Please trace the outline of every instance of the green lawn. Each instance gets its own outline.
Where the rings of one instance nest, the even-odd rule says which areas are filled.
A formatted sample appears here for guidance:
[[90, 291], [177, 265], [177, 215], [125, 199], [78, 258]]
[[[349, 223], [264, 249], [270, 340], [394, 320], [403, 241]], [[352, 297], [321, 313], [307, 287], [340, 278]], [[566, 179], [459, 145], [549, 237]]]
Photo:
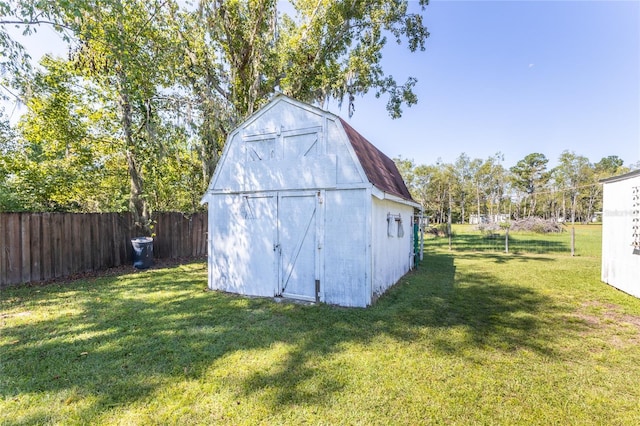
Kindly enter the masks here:
[[248, 299], [206, 290], [206, 266], [202, 263], [41, 287], [11, 289], [0, 292], [0, 424], [364, 424], [502, 424], [623, 425], [640, 424], [640, 301], [599, 282], [600, 256], [567, 256], [555, 254], [508, 254], [478, 251], [453, 252], [429, 245], [420, 270], [410, 274], [368, 310], [280, 303], [265, 299]]

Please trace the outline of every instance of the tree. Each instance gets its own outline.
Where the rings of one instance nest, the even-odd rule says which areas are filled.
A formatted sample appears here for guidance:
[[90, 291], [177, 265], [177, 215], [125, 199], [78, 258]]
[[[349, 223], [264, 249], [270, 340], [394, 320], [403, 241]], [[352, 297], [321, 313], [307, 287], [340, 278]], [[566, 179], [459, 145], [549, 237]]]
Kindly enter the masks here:
[[177, 7], [172, 1], [114, 0], [105, 5], [97, 6], [86, 4], [84, 9], [67, 10], [69, 25], [74, 31], [80, 42], [80, 47], [72, 54], [72, 59], [79, 73], [84, 77], [96, 83], [101, 90], [113, 93], [120, 123], [122, 146], [130, 181], [129, 208], [136, 222], [146, 233], [150, 233], [150, 205], [144, 188], [143, 163], [147, 160], [157, 160], [151, 154], [157, 147], [156, 131], [160, 121], [153, 103], [163, 87], [170, 87], [173, 82], [171, 61], [174, 57], [171, 17], [169, 11]]
[[[429, 34], [420, 14], [408, 12], [408, 1], [389, 0], [356, 1], [352, 0], [300, 0], [293, 3], [297, 16], [293, 18], [284, 15], [277, 43], [278, 49], [278, 83], [284, 93], [304, 101], [323, 103], [331, 98], [343, 101], [346, 96], [351, 111], [355, 96], [375, 89], [377, 97], [388, 94], [387, 110], [392, 118], [401, 117], [403, 104], [410, 106], [418, 101], [412, 89], [418, 80], [411, 77], [403, 84], [398, 84], [391, 75], [385, 75], [381, 65], [382, 51], [387, 41], [387, 35], [394, 37], [398, 44], [406, 37], [410, 51], [423, 50]], [[419, 4], [423, 11], [428, 1], [420, 0]]]
[[420, 165], [415, 168], [417, 200], [423, 205], [425, 215], [429, 216], [432, 222], [438, 223], [442, 223], [446, 221], [446, 216], [445, 212], [448, 207], [449, 195], [452, 184], [452, 168], [438, 162], [436, 165]]
[[494, 205], [498, 206], [496, 212], [499, 213], [501, 200], [505, 191], [504, 167], [499, 163], [504, 160], [501, 153], [497, 153], [489, 157], [479, 165], [475, 179], [477, 186], [477, 204], [478, 217], [480, 217], [480, 202], [482, 198], [485, 202], [484, 208], [488, 211], [490, 217], [494, 215]]
[[450, 181], [450, 189], [452, 197], [458, 200], [458, 204], [460, 208], [460, 222], [464, 224], [466, 207], [468, 203], [468, 195], [473, 192], [472, 181], [473, 176], [472, 171], [472, 163], [467, 154], [463, 152], [456, 160], [454, 164], [448, 166], [448, 175], [452, 178]]
[[[28, 59], [21, 47], [10, 38], [2, 25], [18, 23], [29, 33], [45, 23], [63, 31], [73, 44], [69, 58], [74, 67], [69, 71], [86, 90], [100, 93], [100, 104], [117, 122], [103, 122], [113, 133], [129, 177], [129, 207], [140, 226], [148, 225], [152, 205], [169, 207], [166, 196], [172, 189], [189, 187], [193, 194], [200, 193], [210, 178], [229, 131], [267, 101], [277, 90], [304, 101], [323, 103], [330, 99], [348, 100], [352, 108], [355, 96], [375, 89], [377, 96], [388, 95], [387, 109], [392, 117], [400, 116], [403, 107], [418, 102], [413, 90], [416, 81], [411, 77], [402, 85], [385, 73], [381, 65], [382, 52], [388, 37], [407, 42], [410, 51], [423, 50], [428, 33], [419, 13], [409, 13], [408, 1], [393, 0], [359, 1], [300, 0], [292, 3], [294, 17], [279, 12], [276, 0], [201, 0], [196, 10], [180, 10], [175, 0], [109, 0], [102, 2], [37, 2], [21, 0], [13, 2], [0, 2], [0, 11], [11, 18], [0, 22], [0, 46], [8, 64], [24, 74], [28, 69]], [[165, 169], [178, 184], [172, 185], [158, 163], [178, 160]], [[21, 97], [27, 102], [32, 89], [26, 84], [19, 84]], [[177, 170], [188, 167], [188, 182]], [[198, 176], [192, 174], [197, 160], [200, 164]], [[194, 195], [182, 198], [193, 203]], [[423, 9], [428, 1], [420, 0], [419, 4]]]
[[627, 172], [627, 168], [623, 168], [624, 161], [616, 155], [612, 155], [610, 156], [604, 157], [598, 162], [594, 166], [596, 171], [600, 176], [600, 178], [610, 177], [619, 174]]
[[[377, 96], [388, 94], [387, 109], [392, 117], [400, 117], [403, 105], [411, 106], [418, 101], [412, 90], [417, 81], [411, 77], [403, 84], [399, 84], [389, 75], [385, 75], [381, 65], [382, 51], [387, 41], [387, 34], [392, 35], [399, 44], [405, 38], [411, 51], [422, 50], [429, 34], [419, 13], [408, 13], [408, 2], [395, 0], [357, 1], [302, 0], [291, 3], [296, 16], [278, 12], [278, 2], [273, 0], [235, 1], [201, 0], [196, 14], [181, 13], [179, 33], [186, 59], [184, 69], [185, 83], [201, 106], [201, 136], [213, 158], [202, 153], [204, 173], [210, 175], [228, 132], [237, 124], [265, 103], [274, 92], [280, 91], [301, 101], [323, 104], [332, 98], [341, 102], [347, 97], [352, 112], [355, 96], [375, 89]], [[422, 0], [418, 3], [423, 9], [429, 2]]]
[[416, 166], [413, 160], [405, 159], [401, 157], [395, 158], [393, 160], [405, 183], [413, 198], [417, 201], [416, 195], [419, 190], [416, 172]]
[[602, 185], [600, 184], [600, 180], [616, 175], [625, 173], [629, 171], [628, 168], [623, 166], [624, 162], [617, 156], [613, 155], [611, 156], [603, 157], [600, 161], [594, 164], [588, 174], [591, 180], [592, 184], [585, 188], [585, 197], [587, 204], [587, 216], [588, 218], [592, 217], [593, 213], [602, 209]]
[[518, 161], [516, 165], [510, 168], [511, 176], [511, 181], [514, 188], [526, 194], [525, 200], [529, 199], [529, 205], [528, 214], [525, 206], [525, 215], [530, 216], [535, 213], [536, 203], [536, 193], [545, 187], [550, 177], [547, 167], [548, 160], [542, 153], [532, 153], [524, 157], [524, 159]]
[[586, 157], [578, 155], [571, 151], [566, 150], [561, 153], [559, 160], [559, 165], [553, 171], [553, 176], [563, 189], [565, 193], [569, 195], [570, 200], [571, 218], [571, 222], [575, 223], [578, 206], [578, 196], [585, 185], [593, 184], [589, 173], [591, 165]]
[[102, 109], [93, 109], [95, 103], [78, 84], [77, 80], [69, 72], [67, 62], [45, 57], [41, 63], [43, 70], [35, 73], [26, 103], [28, 111], [19, 121], [13, 143], [7, 150], [6, 168], [9, 172], [4, 184], [12, 191], [14, 202], [10, 210], [65, 211], [122, 211], [119, 197], [115, 196], [121, 189], [127, 172], [118, 168], [119, 158], [113, 139], [107, 135], [102, 135], [95, 131], [95, 122], [101, 119], [104, 113]]
[[[61, 17], [61, 13], [64, 9], [65, 2], [22, 0], [14, 0], [12, 1], [0, 1], [0, 89], [4, 89], [0, 94], [0, 99], [10, 96], [21, 101], [19, 93], [14, 88], [23, 84], [30, 79], [32, 69], [30, 56], [21, 44], [12, 38], [7, 30], [7, 26], [14, 26], [22, 29], [24, 35], [35, 34], [41, 25], [48, 25], [59, 31], [66, 29]], [[63, 38], [68, 40], [66, 33], [62, 33]]]
[[10, 125], [9, 121], [4, 118], [4, 112], [0, 107], [0, 211], [11, 211], [16, 209], [18, 202], [16, 201], [15, 192], [9, 187], [8, 182], [12, 170], [11, 163], [12, 165], [13, 152], [16, 142], [16, 137], [15, 133]]

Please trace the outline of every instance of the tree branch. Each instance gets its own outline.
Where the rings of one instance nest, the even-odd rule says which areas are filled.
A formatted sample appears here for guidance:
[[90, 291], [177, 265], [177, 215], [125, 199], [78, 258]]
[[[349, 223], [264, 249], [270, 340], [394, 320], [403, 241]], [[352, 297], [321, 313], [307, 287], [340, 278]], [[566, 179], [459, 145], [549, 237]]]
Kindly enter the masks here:
[[38, 25], [42, 24], [46, 25], [50, 25], [54, 27], [58, 27], [66, 29], [73, 31], [73, 28], [67, 25], [52, 21], [44, 20], [33, 20], [29, 21], [19, 20], [11, 21], [13, 20], [0, 20], [0, 25], [11, 25], [11, 24], [28, 26], [33, 25]]

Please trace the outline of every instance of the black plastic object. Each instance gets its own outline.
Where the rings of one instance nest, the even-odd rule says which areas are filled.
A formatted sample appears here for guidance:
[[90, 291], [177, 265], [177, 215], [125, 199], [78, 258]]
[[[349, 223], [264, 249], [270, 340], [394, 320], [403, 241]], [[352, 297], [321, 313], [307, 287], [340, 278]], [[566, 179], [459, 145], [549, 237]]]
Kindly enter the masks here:
[[138, 237], [131, 240], [133, 248], [133, 266], [138, 269], [148, 269], [152, 265], [153, 261], [153, 238], [147, 237]]

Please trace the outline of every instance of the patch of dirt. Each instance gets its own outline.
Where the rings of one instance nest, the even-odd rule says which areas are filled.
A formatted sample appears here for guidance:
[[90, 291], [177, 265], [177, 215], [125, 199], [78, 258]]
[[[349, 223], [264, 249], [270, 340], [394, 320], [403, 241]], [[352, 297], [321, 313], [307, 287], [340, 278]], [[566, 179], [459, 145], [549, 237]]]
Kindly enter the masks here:
[[623, 348], [632, 345], [638, 345], [640, 342], [640, 316], [623, 313], [620, 306], [614, 304], [591, 301], [583, 304], [574, 314], [570, 315], [571, 318], [579, 320], [587, 328], [579, 333], [585, 337], [597, 332], [607, 332], [608, 342], [612, 347], [619, 348]]

